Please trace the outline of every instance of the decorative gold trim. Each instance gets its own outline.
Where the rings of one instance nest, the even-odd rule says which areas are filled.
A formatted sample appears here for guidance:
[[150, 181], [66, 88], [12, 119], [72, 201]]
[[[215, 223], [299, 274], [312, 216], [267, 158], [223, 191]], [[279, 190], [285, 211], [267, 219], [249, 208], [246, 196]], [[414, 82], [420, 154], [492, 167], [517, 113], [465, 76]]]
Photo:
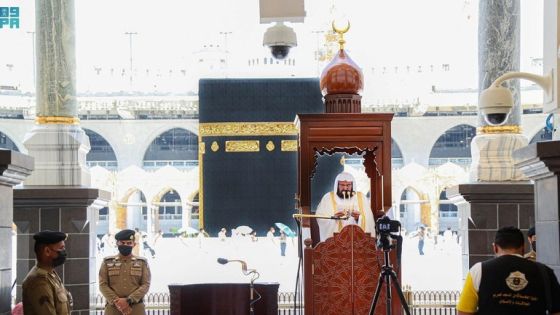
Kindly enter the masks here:
[[266, 149], [269, 151], [273, 151], [275, 148], [275, 146], [273, 142], [272, 141], [268, 141], [266, 145]]
[[204, 199], [203, 178], [203, 157], [205, 153], [205, 144], [202, 140], [202, 138], [199, 134], [198, 138], [199, 144], [198, 161], [199, 159], [199, 228], [204, 228]]
[[520, 134], [522, 130], [522, 128], [518, 125], [503, 125], [501, 126], [486, 126], [478, 127], [477, 130], [477, 134], [494, 134], [509, 133]]
[[37, 116], [35, 120], [36, 124], [41, 124], [39, 125], [48, 124], [59, 124], [76, 125], [80, 123], [80, 119], [77, 117], [52, 116]]
[[204, 137], [205, 136], [268, 136], [297, 135], [298, 131], [293, 122], [228, 122], [224, 123], [199, 123], [199, 134]]
[[241, 140], [239, 141], [226, 141], [225, 147], [225, 151], [228, 152], [259, 152], [260, 150], [260, 144], [259, 140]]
[[215, 141], [213, 141], [211, 146], [211, 150], [214, 152], [218, 151], [220, 147], [219, 144]]
[[298, 148], [298, 144], [297, 140], [281, 140], [281, 151], [297, 151]]

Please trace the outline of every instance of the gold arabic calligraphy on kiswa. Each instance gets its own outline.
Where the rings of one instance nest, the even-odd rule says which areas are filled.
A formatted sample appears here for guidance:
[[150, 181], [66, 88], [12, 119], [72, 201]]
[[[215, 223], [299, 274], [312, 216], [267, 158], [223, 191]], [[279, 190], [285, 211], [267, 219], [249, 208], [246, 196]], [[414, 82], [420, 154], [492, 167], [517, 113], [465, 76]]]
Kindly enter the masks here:
[[297, 135], [298, 132], [295, 126], [292, 122], [239, 122], [235, 123], [229, 122], [227, 123], [203, 123], [199, 124], [199, 132], [201, 136], [253, 136], [276, 135]]

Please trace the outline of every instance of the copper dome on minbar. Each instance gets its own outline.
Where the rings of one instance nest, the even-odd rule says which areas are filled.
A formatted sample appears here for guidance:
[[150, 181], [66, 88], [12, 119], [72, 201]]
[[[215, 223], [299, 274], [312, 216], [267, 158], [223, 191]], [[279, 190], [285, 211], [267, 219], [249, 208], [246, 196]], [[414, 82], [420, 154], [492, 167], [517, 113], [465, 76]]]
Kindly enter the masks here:
[[348, 55], [345, 50], [341, 48], [333, 59], [322, 72], [320, 80], [320, 85], [323, 95], [342, 94], [359, 94], [363, 89], [363, 74], [361, 70], [353, 60]]

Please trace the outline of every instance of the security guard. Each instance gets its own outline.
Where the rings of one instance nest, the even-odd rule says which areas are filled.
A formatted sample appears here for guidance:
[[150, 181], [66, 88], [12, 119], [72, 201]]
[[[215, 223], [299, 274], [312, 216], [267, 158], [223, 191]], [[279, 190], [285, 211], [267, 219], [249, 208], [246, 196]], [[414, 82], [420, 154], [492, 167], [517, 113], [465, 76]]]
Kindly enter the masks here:
[[521, 231], [514, 227], [504, 227], [497, 231], [493, 247], [497, 257], [474, 265], [468, 273], [457, 307], [459, 315], [473, 314], [484, 315], [488, 314], [531, 315], [560, 314], [560, 285], [552, 269], [542, 264], [525, 259], [522, 255], [524, 247], [524, 237]]
[[118, 255], [106, 257], [101, 265], [99, 273], [99, 283], [100, 291], [106, 299], [105, 315], [134, 315], [145, 314], [145, 306], [143, 302], [143, 298], [148, 291], [150, 286], [151, 276], [147, 260], [145, 258], [133, 255], [132, 250], [135, 244], [134, 235], [136, 231], [127, 229], [121, 231], [115, 235], [119, 252]]
[[531, 249], [531, 251], [524, 255], [524, 257], [532, 261], [536, 261], [536, 238], [535, 227], [531, 227], [528, 231], [527, 236]]
[[33, 237], [35, 241], [34, 250], [36, 255], [37, 261], [36, 265], [30, 270], [23, 282], [22, 289], [22, 298], [24, 314], [29, 315], [34, 315], [38, 314], [45, 315], [51, 314], [56, 315], [70, 315], [72, 304], [72, 298], [70, 292], [66, 290], [60, 278], [57, 274], [54, 268], [64, 263], [66, 258], [65, 244], [66, 234], [59, 232], [45, 230], [37, 233]]

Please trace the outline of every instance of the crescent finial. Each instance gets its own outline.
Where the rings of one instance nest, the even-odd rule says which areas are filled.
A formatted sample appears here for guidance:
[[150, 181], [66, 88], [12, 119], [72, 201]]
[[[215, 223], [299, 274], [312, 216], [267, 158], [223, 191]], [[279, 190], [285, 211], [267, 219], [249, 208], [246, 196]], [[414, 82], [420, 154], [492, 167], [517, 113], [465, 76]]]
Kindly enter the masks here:
[[349, 32], [348, 31], [350, 27], [350, 23], [348, 20], [346, 27], [342, 29], [338, 29], [335, 24], [335, 22], [333, 19], [332, 24], [333, 31], [341, 35], [347, 32]]
[[335, 22], [333, 19], [332, 24], [333, 31], [339, 35], [339, 40], [338, 40], [340, 48], [340, 50], [343, 50], [344, 48], [345, 41], [343, 35], [344, 37], [344, 33], [348, 32], [348, 31], [350, 27], [350, 23], [348, 20], [346, 27], [342, 29], [338, 29], [335, 24]]

